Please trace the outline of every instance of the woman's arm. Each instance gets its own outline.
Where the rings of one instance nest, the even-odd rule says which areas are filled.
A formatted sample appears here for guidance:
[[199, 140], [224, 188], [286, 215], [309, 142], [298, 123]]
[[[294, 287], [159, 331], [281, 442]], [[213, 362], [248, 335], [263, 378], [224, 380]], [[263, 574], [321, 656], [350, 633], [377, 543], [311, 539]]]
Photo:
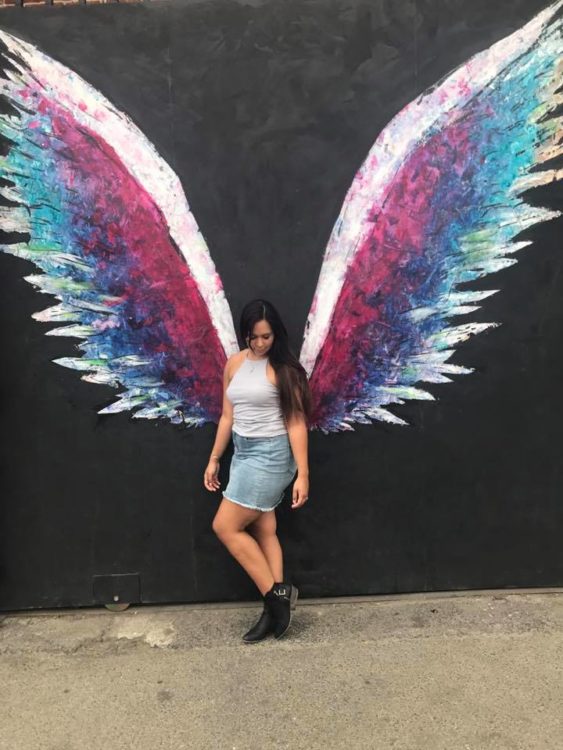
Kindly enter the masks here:
[[304, 416], [301, 414], [295, 416], [291, 421], [286, 423], [289, 440], [294, 458], [297, 465], [297, 478], [294, 483], [292, 497], [292, 508], [299, 508], [308, 500], [309, 484], [308, 447], [308, 434], [307, 425]]
[[208, 490], [213, 491], [219, 489], [220, 483], [218, 479], [219, 463], [221, 457], [226, 449], [231, 438], [233, 421], [233, 408], [231, 403], [226, 394], [226, 390], [230, 381], [230, 375], [231, 365], [233, 356], [227, 362], [224, 369], [223, 380], [223, 402], [222, 413], [219, 421], [215, 439], [208, 465], [205, 471], [204, 478], [204, 485]]

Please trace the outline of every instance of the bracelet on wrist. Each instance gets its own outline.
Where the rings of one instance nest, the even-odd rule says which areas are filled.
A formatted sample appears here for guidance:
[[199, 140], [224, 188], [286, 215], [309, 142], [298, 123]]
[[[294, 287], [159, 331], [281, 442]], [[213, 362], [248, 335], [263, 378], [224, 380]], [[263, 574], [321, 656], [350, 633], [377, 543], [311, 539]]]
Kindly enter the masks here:
[[220, 461], [220, 456], [216, 455], [217, 454], [213, 454], [210, 456], [210, 460], [213, 459]]

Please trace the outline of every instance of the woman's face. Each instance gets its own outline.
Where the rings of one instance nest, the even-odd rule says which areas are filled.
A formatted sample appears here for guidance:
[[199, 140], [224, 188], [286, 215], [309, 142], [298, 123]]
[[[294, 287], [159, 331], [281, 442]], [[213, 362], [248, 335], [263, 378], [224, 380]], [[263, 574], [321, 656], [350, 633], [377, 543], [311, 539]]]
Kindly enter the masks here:
[[255, 355], [261, 357], [266, 355], [270, 349], [273, 343], [274, 335], [270, 325], [266, 320], [261, 320], [254, 325], [251, 336], [248, 341], [250, 348]]

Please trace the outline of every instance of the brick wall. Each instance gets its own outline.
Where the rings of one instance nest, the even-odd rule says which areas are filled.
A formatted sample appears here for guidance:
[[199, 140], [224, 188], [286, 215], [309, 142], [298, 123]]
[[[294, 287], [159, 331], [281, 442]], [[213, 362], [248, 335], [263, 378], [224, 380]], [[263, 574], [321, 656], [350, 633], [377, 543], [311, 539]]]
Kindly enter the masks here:
[[[0, 9], [5, 8], [18, 6], [33, 7], [48, 5], [78, 5], [85, 0], [1, 0], [0, 1]], [[94, 4], [113, 3], [117, 2], [122, 3], [134, 3], [143, 2], [143, 0], [86, 0], [84, 4]]]

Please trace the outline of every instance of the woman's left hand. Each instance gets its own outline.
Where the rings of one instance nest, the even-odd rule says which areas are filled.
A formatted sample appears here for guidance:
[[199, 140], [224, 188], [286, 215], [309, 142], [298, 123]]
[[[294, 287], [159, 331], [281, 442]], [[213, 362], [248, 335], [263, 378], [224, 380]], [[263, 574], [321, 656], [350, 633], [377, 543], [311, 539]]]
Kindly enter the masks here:
[[293, 485], [292, 500], [291, 509], [302, 507], [308, 499], [309, 486], [309, 482], [308, 478], [298, 476]]

